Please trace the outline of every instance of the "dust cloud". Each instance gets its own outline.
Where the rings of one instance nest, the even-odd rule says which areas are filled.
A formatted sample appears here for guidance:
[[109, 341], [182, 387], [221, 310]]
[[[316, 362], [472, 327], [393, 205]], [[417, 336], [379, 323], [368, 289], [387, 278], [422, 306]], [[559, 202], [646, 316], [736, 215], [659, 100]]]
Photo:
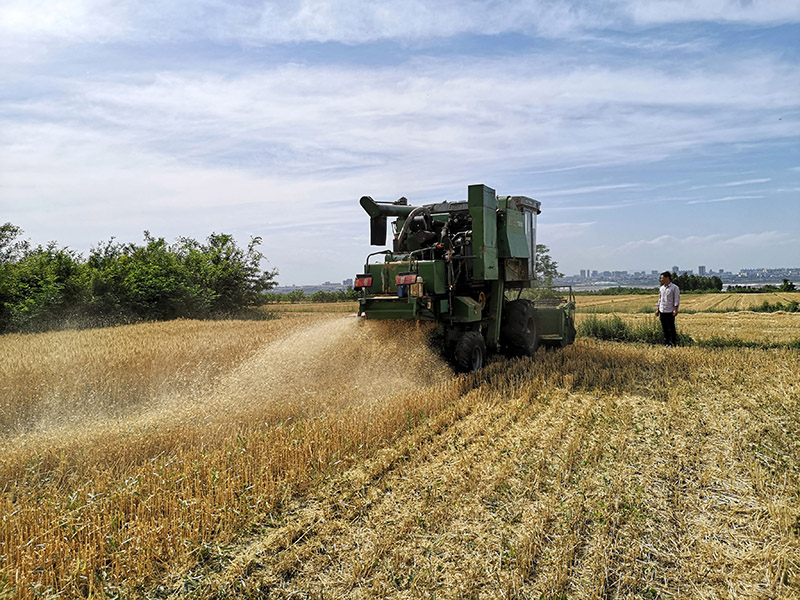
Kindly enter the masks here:
[[46, 411], [37, 411], [35, 422], [17, 423], [16, 433], [8, 432], [0, 442], [0, 451], [18, 442], [56, 444], [68, 435], [71, 440], [87, 442], [94, 438], [122, 432], [134, 433], [191, 427], [222, 426], [256, 420], [271, 422], [292, 418], [321, 416], [346, 406], [372, 408], [397, 395], [422, 390], [453, 376], [453, 371], [428, 343], [430, 328], [427, 324], [412, 322], [368, 321], [351, 316], [329, 319], [313, 319], [299, 326], [287, 326], [243, 361], [207, 380], [200, 380], [195, 386], [167, 385], [134, 403], [106, 397], [100, 402], [88, 396], [81, 407], [80, 397], [59, 403], [57, 389], [47, 402]]
[[210, 407], [233, 413], [268, 409], [277, 416], [304, 416], [321, 414], [344, 405], [376, 403], [400, 394], [423, 389], [452, 376], [450, 368], [427, 344], [428, 327], [415, 323], [374, 322], [351, 318], [342, 318], [300, 330], [265, 347], [224, 378], [211, 395]]

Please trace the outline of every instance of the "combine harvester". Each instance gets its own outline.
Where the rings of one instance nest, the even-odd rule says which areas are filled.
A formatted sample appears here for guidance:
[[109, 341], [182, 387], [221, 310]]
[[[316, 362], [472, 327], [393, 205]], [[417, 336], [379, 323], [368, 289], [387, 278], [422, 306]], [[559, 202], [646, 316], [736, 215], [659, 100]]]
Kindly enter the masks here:
[[[460, 371], [479, 370], [485, 363], [487, 352], [503, 352], [510, 355], [534, 355], [540, 343], [561, 348], [572, 343], [575, 337], [575, 300], [570, 288], [568, 299], [534, 301], [520, 298], [523, 288], [530, 288], [535, 278], [536, 218], [540, 211], [540, 202], [524, 196], [497, 196], [494, 190], [484, 185], [468, 186], [467, 201], [443, 202], [416, 207], [410, 206], [405, 198], [392, 202], [377, 202], [366, 195], [359, 202], [370, 217], [371, 245], [386, 246], [387, 218], [393, 216], [393, 249], [368, 254], [363, 273], [356, 276], [354, 288], [361, 292], [358, 314], [370, 319], [404, 319], [436, 322], [449, 356]], [[383, 261], [370, 263], [370, 259], [383, 254]]]

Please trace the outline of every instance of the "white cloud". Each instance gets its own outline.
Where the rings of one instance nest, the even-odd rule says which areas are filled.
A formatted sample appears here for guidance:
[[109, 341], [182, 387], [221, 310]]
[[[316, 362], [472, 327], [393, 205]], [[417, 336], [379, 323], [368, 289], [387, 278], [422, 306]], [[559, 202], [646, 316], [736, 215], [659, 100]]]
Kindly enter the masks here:
[[659, 0], [649, 2], [608, 0], [592, 3], [564, 0], [507, 0], [501, 3], [473, 0], [409, 0], [401, 3], [391, 0], [267, 0], [259, 2], [216, 0], [176, 0], [168, 3], [104, 0], [5, 0], [0, 9], [0, 38], [24, 38], [57, 43], [72, 41], [214, 40], [218, 42], [252, 45], [307, 42], [336, 42], [353, 45], [382, 40], [417, 41], [446, 38], [461, 34], [489, 35], [515, 33], [554, 38], [582, 36], [594, 31], [619, 31], [632, 24], [647, 25], [689, 21], [731, 22], [754, 24], [796, 23], [800, 20], [799, 3], [789, 0]]
[[657, 24], [694, 21], [727, 22], [736, 22], [752, 24], [800, 23], [800, 5], [793, 0], [652, 0], [645, 2], [631, 0], [626, 7], [635, 21], [641, 24]]
[[[700, 145], [737, 142], [796, 135], [800, 125], [787, 119], [781, 127], [760, 114], [770, 106], [797, 106], [800, 88], [796, 72], [779, 62], [757, 61], [670, 75], [646, 68], [570, 68], [535, 56], [499, 61], [418, 61], [401, 67], [377, 69], [289, 66], [234, 77], [202, 73], [163, 73], [136, 80], [56, 81], [60, 94], [5, 107], [40, 122], [79, 122], [87, 131], [110, 132], [114, 138], [150, 152], [161, 152], [178, 160], [216, 164], [229, 158], [233, 164], [298, 173], [398, 164], [421, 169], [435, 157], [469, 171], [483, 162], [490, 171], [492, 160], [514, 169], [537, 170], [581, 164], [614, 164], [656, 159]], [[550, 195], [588, 193], [635, 184], [612, 184], [553, 191]], [[754, 84], [741, 91], [741, 80], [751, 80]]]
[[797, 248], [798, 238], [796, 235], [781, 231], [766, 231], [764, 232], [754, 232], [731, 237], [722, 240], [722, 244], [733, 247], [748, 248], [781, 247], [792, 247]]
[[711, 245], [730, 248], [735, 247], [747, 248], [769, 246], [783, 246], [794, 243], [798, 236], [783, 231], [771, 230], [737, 235], [716, 233], [702, 236], [695, 235], [679, 236], [672, 234], [661, 235], [654, 238], [629, 241], [615, 248], [615, 251], [626, 253], [643, 248], [668, 248], [672, 249], [697, 247]]
[[584, 194], [592, 194], [603, 191], [636, 188], [641, 187], [640, 184], [614, 184], [587, 186], [578, 188], [570, 188], [566, 189], [549, 191], [550, 190], [543, 190], [540, 195], [549, 197], [560, 196], [568, 196]]
[[762, 199], [766, 196], [760, 195], [739, 195], [737, 196], [728, 196], [719, 198], [696, 200], [692, 200], [687, 202], [687, 204], [694, 204], [715, 203], [736, 201], [743, 200], [749, 200]]
[[[509, 53], [500, 58], [436, 55], [435, 48], [388, 60], [381, 67], [343, 66], [339, 59], [317, 64], [300, 52], [298, 62], [272, 62], [270, 54], [241, 47], [242, 59], [181, 62], [185, 70], [150, 71], [137, 52], [155, 53], [148, 41], [194, 40], [261, 45], [273, 42], [401, 40], [414, 42], [464, 33], [532, 32], [564, 37], [625, 22], [634, 4], [610, 3], [589, 8], [568, 2], [506, 2], [501, 10], [489, 3], [439, 3], [325, 2], [241, 3], [213, 0], [154, 5], [96, 0], [29, 2], [9, 0], [0, 7], [0, 61], [13, 60], [5, 45], [23, 44], [46, 60], [72, 44], [87, 56], [105, 57], [104, 42], [131, 42], [137, 54], [85, 76], [82, 63], [63, 63], [0, 71], [0, 85], [7, 91], [0, 103], [0, 203], [6, 216], [30, 230], [39, 226], [70, 246], [114, 235], [138, 237], [144, 227], [159, 235], [204, 235], [211, 230], [266, 234], [267, 255], [286, 272], [301, 273], [294, 282], [315, 281], [310, 269], [325, 269], [296, 246], [299, 229], [315, 237], [313, 247], [332, 247], [352, 237], [353, 264], [359, 263], [368, 227], [356, 200], [362, 193], [389, 200], [405, 194], [413, 203], [462, 198], [466, 184], [483, 181], [504, 193], [524, 193], [547, 201], [541, 231], [554, 240], [575, 240], [574, 231], [590, 234], [603, 223], [551, 223], [551, 211], [621, 209], [666, 201], [634, 168], [671, 158], [732, 156], [756, 144], [792, 143], [800, 131], [800, 72], [790, 58], [758, 52], [699, 54], [689, 62], [641, 59], [635, 48], [658, 51], [662, 44], [631, 35], [629, 57]], [[723, 169], [731, 182], [710, 184], [700, 174], [695, 189], [752, 185], [773, 180], [753, 166], [754, 171]], [[747, 198], [725, 193], [708, 201], [699, 194], [681, 200], [701, 204]], [[600, 166], [620, 170], [591, 179], [582, 176]], [[593, 206], [571, 207], [571, 195], [590, 197]], [[688, 174], [678, 172], [666, 192], [672, 195]], [[637, 17], [641, 23], [655, 23], [656, 14]], [[775, 177], [781, 190], [795, 183]]]
[[75, 42], [102, 41], [123, 37], [130, 31], [126, 25], [125, 4], [104, 0], [5, 0], [0, 7], [0, 38], [14, 37], [23, 38], [33, 41], [54, 40]]
[[303, 0], [299, 2], [268, 2], [263, 5], [260, 21], [246, 33], [253, 41], [334, 41], [355, 44], [385, 39], [415, 40], [448, 37], [463, 33], [497, 34], [508, 32], [533, 33], [549, 37], [564, 35], [579, 29], [601, 27], [612, 23], [606, 13], [571, 2], [534, 0], [505, 2], [500, 6], [490, 2], [444, 0], [437, 2], [418, 0], [395, 2], [387, 0]]
[[749, 185], [761, 183], [766, 183], [771, 181], [771, 178], [760, 178], [756, 179], [752, 179], [721, 183], [708, 184], [695, 186], [688, 188], [692, 190], [704, 189], [718, 187], [735, 187], [745, 185]]
[[501, 6], [486, 1], [418, 0], [399, 2], [387, 0], [286, 0], [255, 2], [231, 2], [219, 0], [178, 0], [167, 3], [116, 2], [112, 0], [7, 0], [0, 9], [0, 34], [55, 40], [108, 40], [209, 39], [250, 44], [311, 42], [335, 42], [357, 44], [386, 39], [411, 41], [444, 38], [463, 33], [493, 34], [523, 32], [547, 36], [560, 36], [579, 29], [601, 27], [612, 23], [608, 12], [565, 1], [545, 0], [507, 1]]
[[597, 221], [577, 222], [560, 222], [556, 223], [545, 220], [539, 223], [537, 227], [538, 231], [537, 235], [540, 241], [545, 241], [549, 244], [565, 241], [573, 241], [581, 238], [597, 226]]
[[[560, 212], [564, 211], [585, 212], [622, 209], [634, 206], [640, 206], [645, 203], [653, 203], [653, 201], [645, 201], [639, 199], [623, 202], [617, 202], [601, 203], [587, 204], [575, 206], [566, 206], [562, 205], [550, 206], [549, 211], [553, 211]], [[543, 199], [547, 196], [541, 196]], [[662, 203], [662, 200], [657, 201]]]

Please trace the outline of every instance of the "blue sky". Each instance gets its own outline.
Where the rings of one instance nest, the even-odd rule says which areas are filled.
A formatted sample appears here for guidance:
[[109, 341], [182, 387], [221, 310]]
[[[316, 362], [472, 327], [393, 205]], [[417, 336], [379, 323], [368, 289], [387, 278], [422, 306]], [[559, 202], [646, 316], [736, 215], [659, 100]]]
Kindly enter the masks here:
[[525, 1], [250, 1], [0, 0], [0, 221], [18, 224], [35, 244], [51, 240], [83, 252], [104, 239], [141, 242], [144, 229], [172, 241], [180, 235], [202, 239], [212, 232], [233, 233], [244, 245], [253, 235], [263, 237], [262, 249], [283, 285], [339, 281], [358, 272], [368, 251], [368, 218], [357, 203], [362, 194], [389, 201], [405, 195], [412, 204], [464, 199], [469, 183], [486, 183], [502, 194], [524, 194], [542, 201], [538, 235], [567, 275], [583, 269], [631, 270], [708, 267], [729, 269], [800, 265], [800, 4], [795, 0]]

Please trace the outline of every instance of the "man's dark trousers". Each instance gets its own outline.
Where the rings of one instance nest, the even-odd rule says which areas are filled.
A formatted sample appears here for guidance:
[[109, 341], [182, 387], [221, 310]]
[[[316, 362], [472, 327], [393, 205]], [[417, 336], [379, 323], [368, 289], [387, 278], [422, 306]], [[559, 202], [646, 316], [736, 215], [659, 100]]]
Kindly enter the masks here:
[[666, 346], [677, 346], [677, 333], [675, 325], [675, 316], [672, 312], [667, 313], [661, 312], [659, 315], [665, 339]]

